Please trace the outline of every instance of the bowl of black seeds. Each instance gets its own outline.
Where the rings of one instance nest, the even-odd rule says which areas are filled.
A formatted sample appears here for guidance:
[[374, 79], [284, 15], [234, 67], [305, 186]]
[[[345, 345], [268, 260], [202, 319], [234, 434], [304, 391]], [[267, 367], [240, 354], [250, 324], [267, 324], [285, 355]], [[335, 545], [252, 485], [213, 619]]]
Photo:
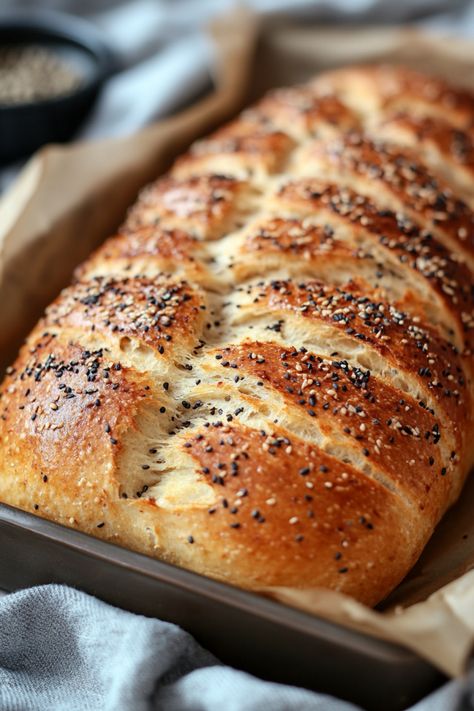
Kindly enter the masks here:
[[0, 164], [5, 165], [17, 159], [26, 157], [46, 143], [67, 141], [73, 137], [91, 109], [103, 83], [116, 70], [116, 61], [112, 52], [94, 27], [78, 18], [58, 13], [29, 11], [28, 13], [0, 13]]

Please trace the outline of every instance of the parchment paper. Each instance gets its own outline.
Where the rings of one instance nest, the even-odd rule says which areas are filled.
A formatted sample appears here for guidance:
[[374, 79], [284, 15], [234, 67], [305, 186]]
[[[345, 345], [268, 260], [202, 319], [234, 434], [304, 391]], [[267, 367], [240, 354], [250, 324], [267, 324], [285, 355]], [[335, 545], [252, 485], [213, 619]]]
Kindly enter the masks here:
[[[73, 267], [116, 227], [140, 186], [166, 169], [168, 163], [194, 139], [209, 130], [270, 87], [301, 81], [324, 69], [353, 62], [392, 61], [426, 69], [474, 89], [474, 45], [464, 40], [429, 38], [409, 30], [365, 28], [317, 29], [277, 24], [267, 26], [256, 43], [257, 22], [243, 9], [214, 25], [211, 31], [216, 53], [215, 89], [209, 96], [177, 116], [154, 125], [131, 138], [44, 149], [31, 160], [8, 195], [0, 202], [0, 369], [12, 360], [19, 344], [46, 305], [68, 281]], [[474, 640], [474, 479], [469, 480], [459, 501], [441, 523], [415, 568], [376, 612], [345, 596], [325, 590], [268, 589], [261, 591], [281, 601], [345, 625], [406, 645], [451, 676], [463, 674]]]

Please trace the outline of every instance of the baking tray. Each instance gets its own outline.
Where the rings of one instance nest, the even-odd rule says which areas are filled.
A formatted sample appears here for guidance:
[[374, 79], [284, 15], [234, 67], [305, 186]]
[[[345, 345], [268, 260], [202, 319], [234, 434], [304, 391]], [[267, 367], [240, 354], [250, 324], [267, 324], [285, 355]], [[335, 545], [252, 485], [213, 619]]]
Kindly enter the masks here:
[[200, 643], [225, 663], [267, 679], [301, 686], [339, 696], [358, 704], [371, 711], [400, 711], [413, 703], [443, 681], [442, 675], [432, 666], [407, 649], [351, 630], [254, 594], [215, 581], [154, 559], [121, 548], [0, 503], [0, 587], [11, 591], [30, 586], [54, 582], [67, 584], [79, 588], [121, 608], [175, 623], [191, 633]]

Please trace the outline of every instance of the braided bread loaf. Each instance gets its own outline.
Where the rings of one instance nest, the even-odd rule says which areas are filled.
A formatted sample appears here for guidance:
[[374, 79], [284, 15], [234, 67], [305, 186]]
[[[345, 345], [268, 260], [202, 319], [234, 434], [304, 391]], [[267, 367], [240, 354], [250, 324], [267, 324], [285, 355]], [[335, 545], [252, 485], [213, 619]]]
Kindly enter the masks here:
[[407, 69], [381, 66], [346, 69], [326, 74], [303, 86], [272, 92], [230, 124], [192, 146], [166, 176], [144, 189], [122, 228], [77, 269], [75, 282], [63, 291], [28, 338], [4, 383], [0, 405], [0, 500], [70, 526], [240, 586], [256, 589], [262, 586], [330, 587], [372, 605], [384, 597], [412, 567], [443, 513], [456, 500], [474, 457], [472, 384], [474, 227], [474, 96]]

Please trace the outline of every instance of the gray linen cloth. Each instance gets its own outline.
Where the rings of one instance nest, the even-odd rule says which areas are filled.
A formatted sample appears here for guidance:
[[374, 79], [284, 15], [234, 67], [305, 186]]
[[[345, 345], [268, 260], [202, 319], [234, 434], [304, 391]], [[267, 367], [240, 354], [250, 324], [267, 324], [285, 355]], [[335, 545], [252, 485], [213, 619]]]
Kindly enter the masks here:
[[[356, 707], [323, 695], [258, 680], [242, 672], [225, 667], [177, 626], [117, 610], [87, 595], [68, 588], [55, 585], [40, 587], [0, 598], [0, 711], [102, 711], [159, 709], [165, 711], [252, 711], [257, 709], [347, 711]], [[156, 118], [168, 115], [206, 86], [212, 71], [212, 54], [202, 29], [212, 16], [230, 6], [233, 0], [136, 0], [121, 3], [114, 0], [0, 0], [0, 10], [47, 8], [77, 13], [93, 21], [105, 34], [119, 56], [123, 69], [110, 80], [79, 137], [92, 139], [132, 133]], [[463, 0], [283, 0], [250, 0], [246, 2], [265, 16], [282, 13], [311, 22], [393, 22], [417, 21], [429, 30], [474, 36], [474, 2]], [[448, 711], [456, 707], [463, 692], [463, 681], [451, 682], [413, 707], [411, 711]], [[14, 166], [0, 174], [0, 189], [11, 181], [19, 167]], [[469, 702], [466, 696], [464, 709], [474, 708]]]
[[[34, 588], [5, 596], [0, 601], [0, 711], [313, 711], [356, 711], [356, 706], [322, 694], [259, 680], [243, 672], [221, 665], [211, 654], [200, 647], [189, 634], [172, 624], [123, 611], [66, 586], [51, 585]], [[414, 707], [410, 711], [449, 711], [455, 708], [462, 693], [462, 682], [450, 682]]]

